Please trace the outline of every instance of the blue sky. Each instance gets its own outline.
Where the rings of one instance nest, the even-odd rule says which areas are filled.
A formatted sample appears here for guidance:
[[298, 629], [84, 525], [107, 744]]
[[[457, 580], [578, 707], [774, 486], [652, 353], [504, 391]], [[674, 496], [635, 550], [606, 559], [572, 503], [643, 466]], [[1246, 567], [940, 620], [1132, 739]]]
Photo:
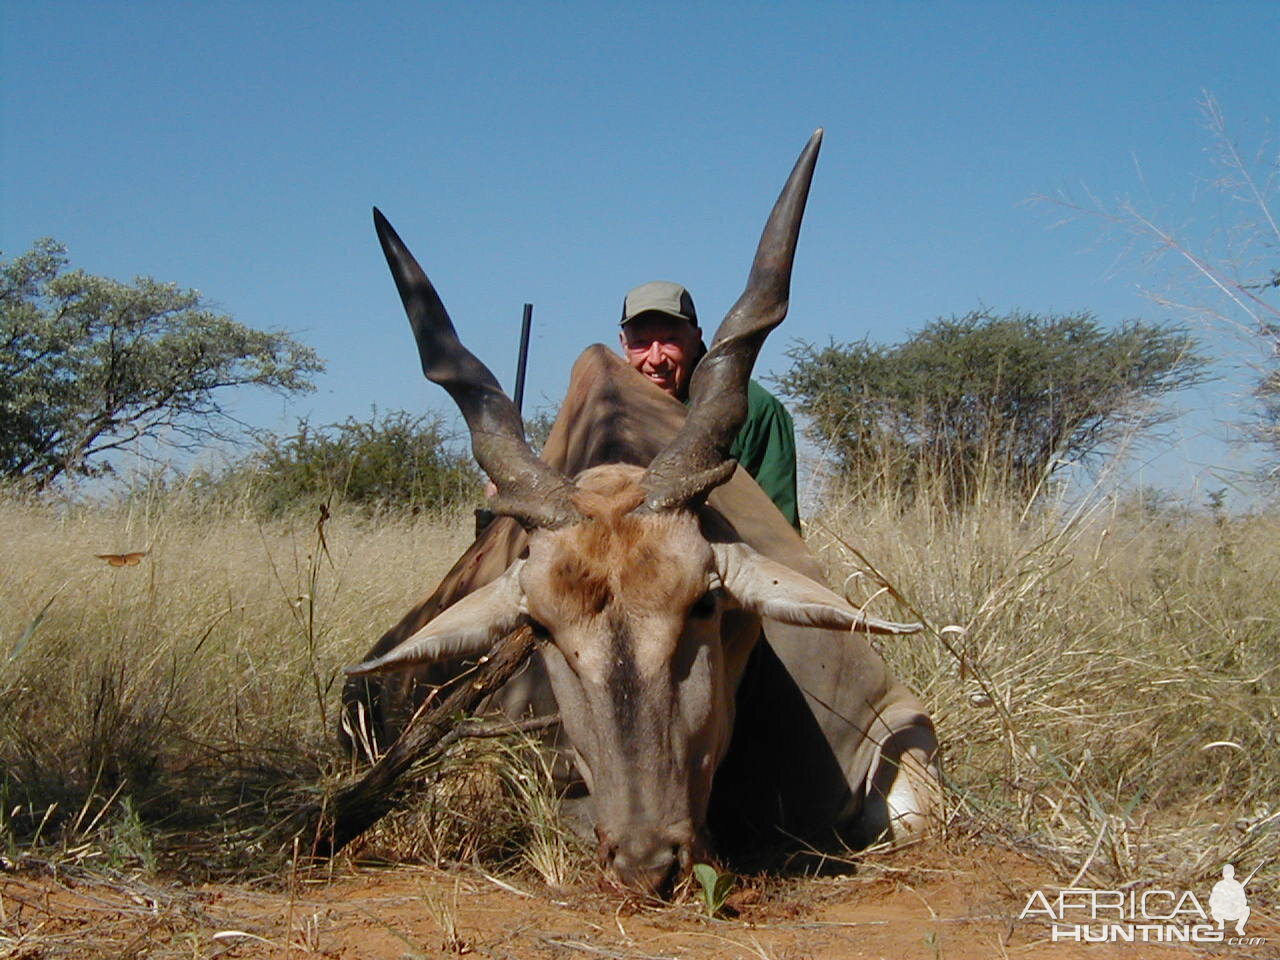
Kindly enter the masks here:
[[[646, 279], [676, 279], [692, 289], [705, 323], [713, 324], [739, 293], [764, 216], [811, 129], [827, 129], [796, 264], [791, 315], [763, 351], [758, 372], [782, 372], [791, 340], [899, 340], [934, 317], [973, 310], [1092, 311], [1105, 323], [1168, 318], [1135, 289], [1151, 279], [1131, 260], [1114, 269], [1120, 244], [1084, 224], [1051, 230], [1061, 211], [1025, 202], [1038, 193], [1129, 197], [1192, 231], [1212, 229], [1201, 217], [1208, 142], [1195, 102], [1212, 90], [1241, 138], [1260, 143], [1280, 92], [1280, 2], [1044, 3], [381, 3], [79, 3], [6, 1], [0, 11], [0, 249], [13, 256], [48, 234], [67, 244], [74, 266], [123, 279], [142, 274], [196, 288], [244, 324], [290, 330], [319, 351], [329, 366], [317, 393], [292, 399], [241, 396], [235, 409], [254, 424], [286, 428], [300, 414], [324, 423], [377, 408], [452, 411], [443, 392], [421, 379], [410, 334], [371, 228], [370, 205], [385, 211], [435, 280], [465, 340], [510, 386], [522, 302], [536, 304], [527, 406], [556, 402], [578, 350], [594, 340], [613, 341], [622, 293]], [[1145, 481], [1185, 484], [1228, 453], [1216, 442], [1234, 385], [1196, 390], [1173, 447]]]

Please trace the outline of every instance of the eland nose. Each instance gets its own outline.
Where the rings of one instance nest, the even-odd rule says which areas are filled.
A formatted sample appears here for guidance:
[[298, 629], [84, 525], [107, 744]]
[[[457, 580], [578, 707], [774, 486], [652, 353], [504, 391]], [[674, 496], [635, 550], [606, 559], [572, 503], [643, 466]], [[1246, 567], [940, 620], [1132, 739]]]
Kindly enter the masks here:
[[615, 841], [604, 831], [597, 827], [597, 835], [600, 841], [600, 858], [608, 877], [612, 882], [641, 894], [663, 898], [668, 897], [681, 877], [691, 868], [693, 860], [693, 838], [679, 835], [688, 831], [666, 832], [646, 837], [632, 835], [625, 841]]

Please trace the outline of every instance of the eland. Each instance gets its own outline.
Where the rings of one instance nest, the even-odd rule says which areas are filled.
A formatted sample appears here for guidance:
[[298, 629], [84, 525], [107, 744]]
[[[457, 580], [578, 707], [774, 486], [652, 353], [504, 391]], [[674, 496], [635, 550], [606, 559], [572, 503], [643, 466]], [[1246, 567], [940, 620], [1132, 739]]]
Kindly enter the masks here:
[[518, 411], [487, 368], [463, 346], [434, 287], [387, 220], [375, 209], [377, 232], [415, 335], [425, 376], [448, 391], [467, 421], [476, 460], [498, 489], [490, 507], [501, 517], [478, 537], [432, 594], [386, 633], [351, 674], [344, 691], [345, 722], [386, 745], [434, 685], [450, 680], [515, 628], [529, 624], [539, 640], [534, 657], [484, 708], [513, 719], [559, 713], [560, 724], [545, 735], [563, 795], [594, 828], [601, 863], [611, 883], [662, 896], [698, 861], [790, 840], [864, 842], [912, 835], [924, 829], [937, 793], [933, 722], [913, 694], [894, 680], [865, 634], [911, 634], [921, 627], [872, 617], [824, 585], [819, 564], [775, 506], [727, 454], [745, 415], [747, 380], [764, 338], [786, 315], [795, 246], [822, 135], [817, 130], [801, 153], [763, 231], [745, 291], [724, 319], [692, 378], [688, 410], [600, 344], [587, 349], [574, 366], [567, 395], [540, 458], [530, 452]]

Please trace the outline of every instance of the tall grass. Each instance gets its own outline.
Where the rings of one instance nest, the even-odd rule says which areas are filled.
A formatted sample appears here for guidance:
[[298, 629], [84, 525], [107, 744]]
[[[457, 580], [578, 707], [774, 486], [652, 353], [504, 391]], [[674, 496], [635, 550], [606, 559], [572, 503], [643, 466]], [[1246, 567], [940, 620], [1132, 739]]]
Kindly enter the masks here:
[[849, 496], [813, 524], [808, 538], [825, 554], [833, 576], [857, 603], [890, 592], [930, 627], [923, 636], [882, 642], [881, 649], [899, 676], [922, 695], [941, 732], [952, 825], [1001, 836], [1050, 857], [1070, 876], [1114, 883], [1189, 880], [1218, 872], [1223, 862], [1272, 865], [1255, 882], [1274, 884], [1280, 843], [1280, 753], [1274, 748], [1280, 719], [1280, 511], [1237, 516], [1144, 503], [1138, 497], [1104, 498], [1067, 510], [983, 495], [964, 511], [942, 509], [939, 497], [915, 496], [908, 502]]
[[[1025, 508], [992, 492], [959, 512], [918, 493], [906, 501], [855, 493], [831, 496], [806, 533], [852, 599], [888, 616], [897, 613], [888, 593], [930, 625], [926, 634], [880, 642], [896, 673], [919, 693], [937, 722], [944, 748], [949, 829], [1001, 838], [1051, 859], [1067, 875], [1110, 882], [1207, 878], [1229, 860], [1247, 871], [1280, 852], [1280, 751], [1280, 511], [1234, 516], [1096, 499], [1088, 509]], [[0, 576], [0, 841], [14, 847], [111, 850], [143, 867], [168, 864], [186, 832], [213, 835], [244, 861], [264, 856], [238, 830], [271, 823], [280, 794], [340, 768], [332, 728], [339, 672], [431, 587], [469, 542], [470, 518], [370, 516], [337, 508], [318, 529], [319, 513], [265, 523], [230, 505], [216, 507], [170, 492], [103, 507], [0, 499], [0, 534], [10, 551]], [[383, 849], [434, 859], [493, 850], [509, 861], [530, 860], [553, 885], [566, 881], [568, 848], [536, 791], [519, 802], [531, 820], [526, 829], [494, 816], [487, 802], [540, 779], [537, 767], [519, 768], [513, 748], [491, 741], [466, 745], [454, 768], [464, 772], [429, 803], [390, 822], [377, 840]], [[138, 565], [112, 566], [94, 556], [146, 550]], [[1251, 898], [1276, 882], [1274, 859], [1251, 883]], [[512, 857], [512, 836], [528, 848]]]
[[[0, 538], [11, 547], [10, 561], [0, 567], [0, 773], [10, 834], [30, 838], [44, 819], [46, 839], [74, 824], [77, 810], [126, 797], [144, 821], [175, 829], [194, 822], [219, 823], [267, 816], [271, 794], [284, 783], [311, 780], [334, 762], [331, 720], [341, 666], [357, 661], [376, 637], [432, 586], [466, 544], [465, 523], [442, 523], [439, 518], [370, 517], [339, 510], [320, 527], [317, 514], [266, 523], [229, 506], [175, 496], [134, 497], [114, 506], [54, 505], [13, 498], [0, 502]], [[112, 566], [95, 554], [147, 553], [136, 565]]]

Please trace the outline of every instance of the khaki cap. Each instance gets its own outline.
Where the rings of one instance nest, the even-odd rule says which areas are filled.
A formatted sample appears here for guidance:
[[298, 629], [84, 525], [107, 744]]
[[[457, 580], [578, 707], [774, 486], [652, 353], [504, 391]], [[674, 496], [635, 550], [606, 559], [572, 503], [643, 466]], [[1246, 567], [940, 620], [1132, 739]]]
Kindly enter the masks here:
[[685, 320], [695, 327], [698, 325], [696, 311], [692, 298], [687, 289], [676, 283], [665, 281], [653, 281], [639, 286], [630, 291], [625, 297], [620, 325], [624, 325], [644, 313], [655, 312]]

